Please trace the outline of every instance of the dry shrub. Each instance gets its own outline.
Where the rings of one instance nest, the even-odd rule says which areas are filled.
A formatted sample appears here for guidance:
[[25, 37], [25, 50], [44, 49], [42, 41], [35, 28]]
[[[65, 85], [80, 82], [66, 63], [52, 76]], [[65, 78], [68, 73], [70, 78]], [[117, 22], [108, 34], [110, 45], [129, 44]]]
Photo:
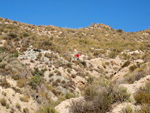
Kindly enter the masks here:
[[122, 68], [126, 67], [130, 65], [130, 61], [126, 61], [122, 66]]
[[40, 107], [38, 111], [35, 113], [58, 113], [53, 107], [49, 106], [42, 106], [44, 107]]
[[6, 88], [9, 88], [10, 86], [10, 85], [7, 80], [8, 79], [4, 78], [1, 83], [0, 85]]
[[150, 106], [149, 108], [150, 104], [150, 82], [147, 82], [145, 86], [145, 87], [140, 88], [135, 95], [134, 98], [136, 102], [136, 103], [141, 105], [141, 109], [136, 111], [136, 113], [150, 113]]
[[142, 106], [141, 104], [141, 109], [136, 111], [136, 113], [150, 113], [150, 105], [144, 104]]
[[72, 102], [71, 109], [72, 112], [75, 113], [104, 113], [109, 111], [111, 107], [112, 104], [116, 102], [120, 102], [127, 101], [129, 99], [130, 95], [127, 93], [125, 88], [115, 86], [115, 85], [109, 83], [104, 81], [105, 80], [102, 80], [95, 82], [90, 85], [88, 85], [84, 92], [85, 103], [84, 101], [74, 102]]
[[20, 111], [21, 107], [19, 103], [16, 103], [16, 106]]
[[6, 106], [7, 102], [6, 104], [6, 100], [7, 99], [3, 98], [1, 100], [0, 98], [0, 102], [2, 106]]
[[29, 113], [29, 109], [27, 108], [23, 108], [23, 113]]
[[129, 69], [132, 73], [136, 68], [139, 68], [135, 65], [133, 65], [129, 67]]
[[135, 82], [136, 81], [137, 81], [146, 76], [150, 74], [150, 63], [148, 63], [144, 65], [139, 68], [135, 69], [134, 71], [127, 74], [124, 79], [124, 82], [127, 82], [131, 84]]
[[21, 88], [25, 86], [27, 82], [27, 80], [25, 79], [19, 79], [17, 82], [17, 86]]
[[20, 97], [20, 100], [24, 102], [29, 102], [29, 97], [27, 95], [23, 95], [25, 96]]
[[146, 83], [145, 87], [139, 89], [139, 90], [135, 95], [134, 97], [136, 101], [136, 103], [141, 104], [149, 104], [150, 106], [150, 82], [149, 82], [147, 83]]
[[134, 113], [132, 108], [128, 105], [126, 107], [122, 109], [121, 113]]

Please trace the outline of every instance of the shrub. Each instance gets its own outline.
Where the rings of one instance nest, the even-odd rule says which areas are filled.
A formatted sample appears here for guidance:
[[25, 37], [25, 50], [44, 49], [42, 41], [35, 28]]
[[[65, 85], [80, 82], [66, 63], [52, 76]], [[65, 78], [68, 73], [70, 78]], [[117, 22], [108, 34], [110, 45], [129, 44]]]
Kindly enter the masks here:
[[45, 69], [40, 71], [38, 68], [34, 68], [34, 70], [33, 75], [36, 76], [43, 76], [43, 75], [45, 71]]
[[12, 37], [10, 38], [13, 39], [17, 37], [17, 35], [16, 34], [11, 32], [10, 34], [9, 32], [8, 36]]
[[146, 76], [150, 74], [150, 64], [145, 64], [139, 68], [135, 69], [133, 72], [129, 72], [125, 77], [125, 78], [124, 82], [133, 83], [136, 81], [137, 81]]
[[0, 68], [3, 68], [4, 69], [7, 63], [6, 61], [2, 61], [1, 63], [0, 61]]
[[118, 53], [115, 51], [111, 51], [109, 54], [110, 59], [111, 58], [115, 58], [116, 57]]
[[2, 86], [6, 88], [9, 88], [10, 86], [10, 85], [7, 80], [8, 79], [4, 78], [1, 83], [1, 87]]
[[85, 68], [86, 66], [86, 62], [85, 61], [81, 61], [81, 63]]
[[139, 90], [135, 95], [134, 98], [136, 102], [136, 103], [141, 104], [150, 104], [150, 82], [149, 82], [147, 83], [146, 83], [145, 87], [144, 87], [140, 89]]
[[29, 113], [29, 109], [27, 108], [23, 108], [23, 113]]
[[40, 52], [37, 57], [37, 59], [41, 59], [42, 55]]
[[21, 107], [19, 103], [16, 103], [16, 106], [20, 111]]
[[55, 70], [54, 73], [57, 73], [58, 71], [59, 70]]
[[27, 81], [26, 79], [19, 79], [17, 82], [17, 86], [21, 88], [24, 87]]
[[132, 72], [138, 67], [135, 65], [131, 66], [130, 65], [129, 70]]
[[46, 107], [42, 107], [36, 112], [39, 113], [57, 113], [57, 112], [53, 107], [47, 106]]
[[66, 99], [64, 96], [59, 95], [58, 98], [58, 100], [54, 102], [53, 101], [54, 106], [56, 106], [60, 104], [60, 103]]
[[68, 63], [66, 64], [68, 68], [72, 68], [72, 64], [70, 63]]
[[149, 108], [150, 105], [144, 104], [141, 106], [141, 109], [136, 111], [138, 113], [150, 113], [150, 106]]
[[52, 83], [52, 87], [53, 86], [57, 87], [58, 86], [58, 82], [56, 81]]
[[84, 92], [84, 96], [86, 99], [90, 99], [91, 101], [97, 94], [98, 96], [98, 92], [95, 90], [95, 86], [91, 85], [89, 85], [89, 88], [88, 86]]
[[9, 109], [9, 104], [6, 104], [6, 109]]
[[44, 41], [41, 43], [45, 46], [52, 46], [54, 44], [52, 42], [48, 41]]
[[3, 98], [1, 100], [0, 98], [0, 102], [2, 106], [6, 106], [7, 102], [6, 104], [6, 100], [7, 99]]
[[93, 77], [89, 76], [87, 80], [88, 85], [89, 84], [92, 84], [93, 80], [94, 81]]
[[71, 69], [69, 67], [67, 70], [68, 73], [71, 73]]
[[29, 97], [27, 95], [23, 95], [25, 96], [20, 97], [20, 100], [24, 102], [29, 102]]
[[130, 65], [130, 61], [126, 61], [122, 66], [122, 68], [126, 67]]
[[120, 33], [124, 31], [122, 29], [118, 29], [118, 30], [116, 31]]
[[49, 73], [49, 77], [52, 77], [53, 75], [53, 73]]
[[65, 96], [66, 99], [69, 99], [74, 97], [76, 96], [72, 93], [67, 93]]
[[133, 112], [132, 108], [128, 105], [126, 107], [122, 109], [121, 113], [133, 113]]
[[22, 36], [24, 37], [28, 37], [30, 35], [27, 33], [23, 33]]
[[39, 84], [43, 82], [43, 78], [41, 76], [37, 75], [33, 76], [30, 80], [29, 85], [34, 89], [38, 86], [36, 85], [41, 85]]
[[96, 56], [97, 56], [101, 53], [98, 51], [94, 51], [93, 55]]
[[18, 57], [19, 55], [18, 51], [17, 51], [10, 56], [11, 57]]
[[118, 102], [127, 101], [129, 99], [130, 95], [127, 93], [125, 88], [119, 87], [109, 83], [103, 79], [103, 80], [98, 81], [93, 83], [90, 85], [88, 85], [84, 92], [84, 94], [85, 102], [81, 101], [77, 102], [72, 102], [71, 109], [72, 112], [75, 113], [104, 113], [109, 111], [111, 106], [111, 104], [116, 103], [114, 102]]

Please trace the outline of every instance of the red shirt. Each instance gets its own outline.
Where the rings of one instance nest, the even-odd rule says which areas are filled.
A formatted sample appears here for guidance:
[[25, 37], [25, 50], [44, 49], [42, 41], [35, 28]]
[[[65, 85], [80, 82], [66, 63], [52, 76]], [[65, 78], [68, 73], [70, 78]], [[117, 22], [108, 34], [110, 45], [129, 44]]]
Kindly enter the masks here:
[[77, 54], [76, 57], [79, 57], [79, 54]]

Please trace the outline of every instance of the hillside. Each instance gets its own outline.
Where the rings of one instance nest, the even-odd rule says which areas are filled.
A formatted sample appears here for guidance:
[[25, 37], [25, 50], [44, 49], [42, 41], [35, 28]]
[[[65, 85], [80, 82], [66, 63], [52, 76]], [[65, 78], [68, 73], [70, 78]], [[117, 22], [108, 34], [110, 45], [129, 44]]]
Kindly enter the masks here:
[[[57, 27], [51, 25], [45, 26], [39, 25], [41, 26], [32, 25], [6, 19], [0, 18], [0, 112], [5, 113], [80, 113], [138, 113], [146, 113], [150, 112], [149, 106], [150, 104], [149, 98], [150, 92], [149, 88], [150, 80], [150, 29], [137, 32], [125, 32], [120, 29], [118, 30], [113, 29], [109, 26], [102, 24], [93, 24], [85, 28], [72, 29]], [[79, 61], [76, 57], [76, 54], [80, 54]]]

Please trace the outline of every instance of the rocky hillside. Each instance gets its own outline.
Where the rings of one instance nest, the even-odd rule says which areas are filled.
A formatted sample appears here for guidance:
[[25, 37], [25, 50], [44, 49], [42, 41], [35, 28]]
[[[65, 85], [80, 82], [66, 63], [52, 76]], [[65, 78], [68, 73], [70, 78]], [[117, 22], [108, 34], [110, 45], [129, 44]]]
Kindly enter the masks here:
[[[149, 85], [150, 83], [150, 29], [132, 33], [130, 32], [126, 33], [120, 29], [118, 30], [113, 29], [109, 26], [102, 24], [93, 24], [85, 28], [72, 29], [57, 27], [51, 25], [45, 26], [37, 26], [18, 22], [7, 19], [0, 18], [0, 112], [5, 113], [121, 113], [149, 113], [150, 111], [149, 107], [150, 103], [149, 99], [150, 95]], [[76, 57], [76, 54], [79, 54], [79, 61]]]

